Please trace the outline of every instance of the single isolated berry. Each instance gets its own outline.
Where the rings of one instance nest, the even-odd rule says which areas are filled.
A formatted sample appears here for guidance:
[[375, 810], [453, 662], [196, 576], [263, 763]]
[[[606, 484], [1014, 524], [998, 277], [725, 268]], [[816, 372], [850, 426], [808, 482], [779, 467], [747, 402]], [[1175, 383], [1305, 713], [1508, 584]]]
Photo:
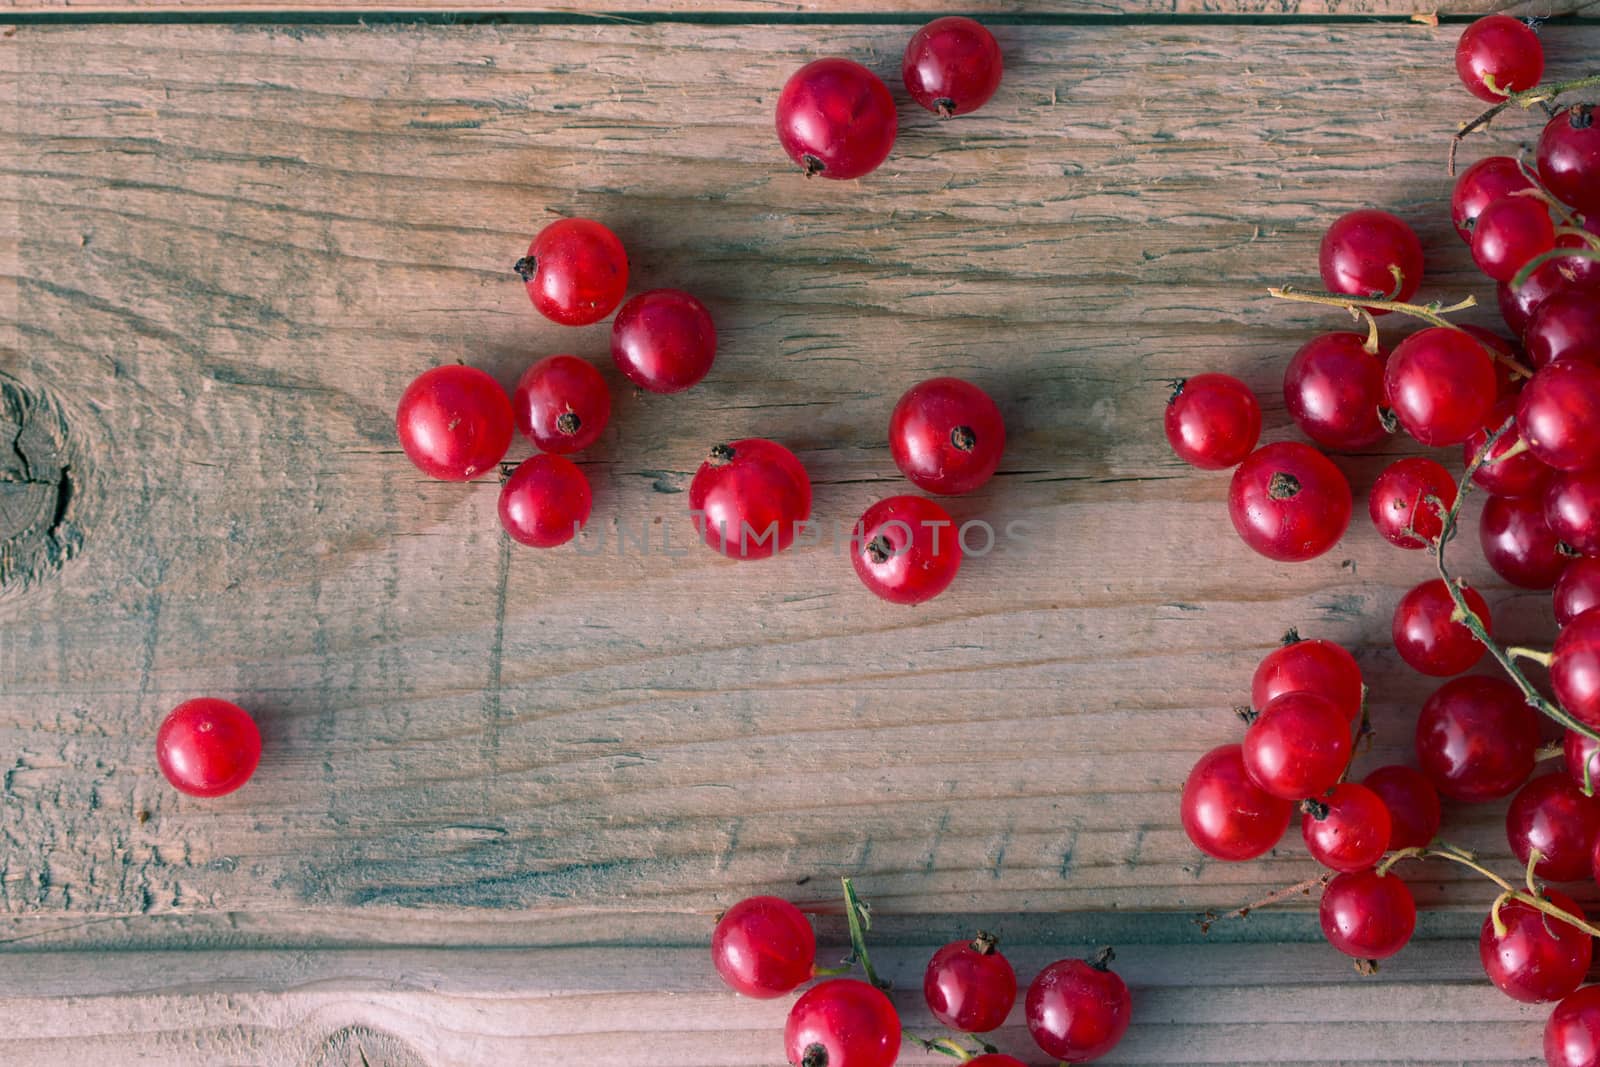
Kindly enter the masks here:
[[1306, 800], [1302, 806], [1302, 836], [1312, 858], [1330, 870], [1353, 873], [1375, 865], [1387, 850], [1392, 831], [1391, 815], [1383, 800], [1367, 786], [1341, 782], [1323, 796]]
[[1216, 859], [1239, 861], [1255, 858], [1273, 848], [1284, 835], [1293, 813], [1292, 803], [1264, 791], [1249, 777], [1243, 762], [1241, 745], [1225, 745], [1208, 752], [1196, 763], [1184, 785], [1180, 807], [1181, 820], [1188, 838], [1202, 851]]
[[784, 1038], [788, 1062], [795, 1067], [891, 1067], [896, 1061], [902, 1044], [901, 1022], [887, 995], [867, 982], [846, 978], [837, 978], [819, 983], [804, 993], [793, 1005], [787, 1019]]
[[1507, 838], [1514, 856], [1525, 866], [1535, 850], [1541, 855], [1533, 870], [1537, 877], [1560, 882], [1587, 880], [1592, 876], [1592, 851], [1600, 830], [1600, 800], [1584, 795], [1580, 786], [1564, 773], [1552, 773], [1533, 778], [1513, 798], [1506, 815]]
[[1543, 1049], [1547, 1067], [1600, 1067], [1600, 986], [1592, 985], [1573, 992], [1559, 1003], [1548, 1020], [1544, 1032]]
[[949, 514], [938, 503], [923, 497], [903, 495], [880, 500], [867, 509], [856, 525], [851, 545], [853, 567], [863, 584], [881, 599], [900, 604], [916, 604], [934, 598], [951, 584], [959, 569], [962, 557], [957, 530]]
[[810, 480], [802, 464], [786, 447], [765, 439], [751, 438], [715, 446], [697, 471], [690, 485], [689, 504], [695, 526], [710, 547], [733, 559], [748, 560], [767, 558], [793, 544], [810, 515], [812, 498]]
[[951, 942], [934, 953], [925, 972], [923, 990], [929, 1009], [941, 1025], [962, 1033], [986, 1033], [1003, 1025], [1016, 999], [1017, 983], [1012, 966], [997, 950], [997, 939], [981, 930], [974, 940]]
[[1259, 711], [1278, 696], [1297, 691], [1309, 691], [1330, 701], [1353, 724], [1361, 718], [1365, 689], [1361, 671], [1353, 656], [1342, 645], [1323, 639], [1304, 639], [1294, 630], [1285, 637], [1285, 643], [1262, 659], [1253, 673], [1251, 685], [1251, 705]]
[[[1456, 619], [1457, 607], [1443, 578], [1422, 582], [1398, 601], [1392, 620], [1391, 634], [1394, 645], [1402, 660], [1421, 673], [1437, 677], [1448, 677], [1464, 673], [1480, 661], [1486, 649], [1464, 622]], [[1464, 586], [1461, 591], [1468, 606], [1487, 632], [1493, 633], [1488, 603], [1474, 588]]]
[[[1327, 230], [1320, 244], [1319, 264], [1322, 281], [1329, 291], [1352, 296], [1386, 300], [1409, 301], [1418, 289], [1423, 273], [1423, 254], [1420, 242], [1411, 228], [1396, 216], [1384, 211], [1365, 209], [1351, 212], [1337, 219]], [[1373, 314], [1386, 314], [1386, 310], [1375, 310]]]
[[1531, 452], [1546, 465], [1561, 471], [1584, 471], [1600, 466], [1600, 367], [1578, 360], [1561, 360], [1542, 367], [1521, 391], [1518, 409], [1518, 424]]
[[512, 404], [518, 430], [542, 451], [561, 454], [577, 452], [594, 443], [608, 424], [611, 408], [610, 392], [599, 372], [587, 361], [571, 355], [554, 355], [538, 361], [523, 374], [513, 393]]
[[1395, 349], [1385, 367], [1385, 394], [1399, 424], [1419, 443], [1435, 447], [1461, 443], [1481, 427], [1497, 399], [1498, 387], [1493, 359], [1481, 343], [1465, 332], [1451, 327], [1431, 327], [1408, 336]]
[[1535, 187], [1516, 158], [1506, 156], [1491, 156], [1478, 161], [1464, 171], [1457, 180], [1452, 194], [1451, 205], [1452, 222], [1462, 239], [1470, 244], [1475, 220], [1489, 204], [1508, 196]]
[[808, 63], [788, 79], [778, 99], [775, 118], [779, 140], [787, 155], [809, 175], [842, 180], [860, 177], [877, 168], [887, 158], [896, 138], [897, 118], [893, 96], [880, 78], [865, 67], [844, 58], [827, 58]]
[[1266, 792], [1289, 801], [1320, 796], [1336, 785], [1349, 764], [1352, 746], [1351, 726], [1341, 711], [1325, 698], [1300, 690], [1279, 696], [1265, 706], [1246, 731], [1243, 746], [1243, 761], [1252, 780]]
[[755, 896], [738, 902], [720, 917], [711, 940], [712, 961], [727, 986], [747, 997], [766, 999], [782, 996], [810, 979], [814, 972], [816, 946], [814, 932], [808, 918], [793, 904], [775, 896]]
[[1456, 501], [1457, 487], [1449, 471], [1436, 461], [1422, 457], [1412, 457], [1395, 461], [1378, 476], [1369, 498], [1369, 514], [1379, 533], [1392, 544], [1405, 549], [1424, 549], [1442, 534], [1444, 517]]
[[1498, 282], [1509, 282], [1530, 260], [1554, 248], [1556, 239], [1555, 227], [1546, 204], [1537, 197], [1519, 194], [1505, 197], [1492, 203], [1480, 213], [1473, 228], [1471, 248], [1474, 261], [1482, 272]]
[[1504, 14], [1494, 14], [1477, 19], [1464, 30], [1459, 38], [1455, 55], [1456, 70], [1464, 86], [1480, 99], [1490, 102], [1504, 101], [1509, 93], [1527, 90], [1538, 85], [1544, 69], [1544, 55], [1538, 36], [1527, 24]]
[[1558, 701], [1571, 715], [1592, 729], [1600, 728], [1600, 609], [1593, 609], [1578, 616], [1560, 630], [1549, 663], [1551, 683]]
[[1298, 349], [1285, 369], [1283, 389], [1287, 410], [1299, 428], [1319, 446], [1343, 452], [1364, 448], [1383, 440], [1388, 434], [1381, 415], [1384, 399], [1384, 364], [1388, 352], [1368, 353], [1364, 336], [1347, 332], [1337, 332], [1317, 336]]
[[927, 380], [912, 387], [899, 399], [891, 415], [889, 434], [890, 451], [899, 470], [921, 489], [944, 496], [970, 493], [987, 482], [997, 469], [1007, 439], [1003, 420], [997, 405], [981, 388], [959, 379], [947, 377]]
[[1304, 561], [1323, 554], [1335, 545], [1348, 527], [1352, 508], [1351, 487], [1342, 472], [1324, 455], [1312, 447], [1295, 441], [1265, 445], [1247, 458], [1233, 474], [1228, 499], [1230, 517], [1237, 532], [1247, 545], [1269, 559], [1287, 562]]
[[1362, 780], [1362, 784], [1380, 797], [1390, 814], [1391, 832], [1386, 851], [1426, 846], [1438, 835], [1442, 818], [1441, 806], [1437, 791], [1425, 775], [1413, 768], [1401, 765], [1389, 765], [1377, 769]]
[[498, 506], [500, 521], [507, 534], [522, 544], [542, 548], [556, 547], [573, 539], [590, 517], [592, 498], [589, 482], [580, 469], [564, 456], [543, 453], [531, 457], [519, 464], [502, 486]]
[[1415, 744], [1420, 767], [1441, 795], [1461, 802], [1485, 802], [1508, 796], [1526, 781], [1533, 770], [1540, 741], [1539, 718], [1513, 683], [1498, 677], [1466, 676], [1444, 683], [1424, 704], [1416, 725]]
[[587, 325], [603, 319], [618, 306], [626, 292], [629, 266], [623, 244], [610, 229], [593, 219], [561, 219], [546, 226], [531, 242], [527, 255], [513, 266], [523, 279], [535, 308], [550, 321], [569, 326]]
[[514, 421], [511, 404], [499, 382], [477, 368], [451, 364], [424, 372], [409, 385], [399, 402], [396, 419], [397, 436], [406, 454], [417, 468], [432, 478], [454, 481], [467, 481], [494, 467], [504, 456], [512, 439]]
[[[1501, 991], [1520, 1002], [1531, 1003], [1557, 1001], [1574, 992], [1582, 983], [1592, 961], [1592, 938], [1586, 931], [1515, 898], [1500, 905], [1496, 913], [1486, 917], [1480, 930], [1479, 955], [1487, 975]], [[1585, 918], [1581, 907], [1567, 895], [1548, 888], [1542, 895], [1546, 901], [1581, 921]], [[1504, 932], [1496, 930], [1496, 914]]]
[[1003, 57], [992, 33], [971, 18], [952, 16], [934, 20], [916, 31], [908, 44], [903, 57], [902, 72], [907, 91], [920, 106], [945, 118], [972, 112], [988, 101], [999, 87], [1003, 71]]
[[717, 336], [711, 316], [702, 303], [686, 292], [669, 288], [643, 292], [629, 300], [619, 312], [613, 324], [610, 349], [616, 366], [636, 385], [651, 392], [669, 394], [685, 390], [702, 380], [712, 366], [717, 348]]
[[1485, 501], [1479, 520], [1479, 538], [1484, 557], [1494, 571], [1508, 582], [1527, 589], [1549, 589], [1553, 587], [1571, 558], [1545, 520], [1544, 501], [1536, 497], [1506, 498], [1492, 495]]
[[1397, 954], [1409, 941], [1415, 928], [1416, 910], [1413, 896], [1403, 881], [1394, 873], [1378, 874], [1374, 868], [1362, 871], [1338, 874], [1324, 889], [1320, 905], [1320, 923], [1325, 937], [1335, 949], [1358, 960], [1381, 960]]
[[1108, 1054], [1124, 1036], [1131, 1020], [1131, 997], [1125, 982], [1108, 967], [1115, 954], [1107, 947], [1089, 961], [1073, 959], [1057, 961], [1046, 966], [1030, 984], [1025, 999], [1026, 1024], [1037, 1046], [1049, 1056], [1070, 1063], [1087, 1063]]
[[1262, 418], [1258, 400], [1250, 388], [1237, 378], [1221, 373], [1208, 373], [1177, 381], [1167, 405], [1164, 420], [1166, 437], [1175, 454], [1182, 460], [1199, 469], [1214, 470], [1231, 468], [1244, 460], [1255, 447], [1260, 433]]
[[1547, 190], [1567, 205], [1586, 217], [1600, 214], [1600, 125], [1596, 121], [1596, 105], [1580, 103], [1562, 109], [1551, 118], [1542, 132], [1537, 147], [1537, 160], [1540, 179]]
[[157, 762], [168, 781], [181, 792], [197, 797], [216, 797], [236, 791], [252, 776], [259, 763], [262, 745], [258, 727], [250, 715], [235, 704], [217, 698], [196, 698], [180, 704], [161, 722], [156, 741]]
[[1558, 624], [1564, 627], [1585, 612], [1600, 605], [1600, 558], [1583, 558], [1571, 561], [1564, 569], [1554, 587], [1553, 596], [1554, 613]]

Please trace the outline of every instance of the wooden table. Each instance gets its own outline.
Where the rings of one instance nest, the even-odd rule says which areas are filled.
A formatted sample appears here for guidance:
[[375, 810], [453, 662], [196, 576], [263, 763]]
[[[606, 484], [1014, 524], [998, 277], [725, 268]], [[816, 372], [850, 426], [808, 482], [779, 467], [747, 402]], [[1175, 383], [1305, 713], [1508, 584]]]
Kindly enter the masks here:
[[[0, 306], [0, 642], [0, 1063], [776, 1065], [786, 1002], [741, 1001], [720, 988], [704, 953], [713, 915], [743, 895], [774, 891], [814, 906], [830, 954], [843, 943], [837, 876], [852, 875], [877, 910], [883, 958], [910, 1026], [930, 1028], [916, 988], [930, 947], [989, 923], [1027, 976], [1045, 961], [1113, 941], [1136, 996], [1135, 1027], [1107, 1064], [1536, 1063], [1544, 1010], [1514, 1005], [1483, 982], [1473, 943], [1489, 894], [1451, 869], [1411, 868], [1425, 914], [1416, 944], [1370, 979], [1320, 942], [1309, 900], [1198, 931], [1196, 912], [1227, 909], [1316, 874], [1293, 837], [1260, 863], [1205, 863], [1177, 826], [1177, 789], [1201, 751], [1234, 738], [1253, 663], [1290, 626], [1353, 646], [1372, 686], [1377, 741], [1364, 766], [1406, 758], [1415, 708], [1430, 689], [1388, 650], [1389, 611], [1429, 564], [1381, 543], [1362, 516], [1330, 556], [1293, 567], [1254, 558], [1227, 527], [1224, 478], [1179, 465], [1158, 429], [1170, 379], [1209, 369], [1239, 373], [1263, 395], [1270, 439], [1293, 437], [1276, 384], [1294, 347], [1345, 319], [1265, 299], [1269, 281], [1313, 283], [1319, 232], [1340, 211], [1375, 204], [1414, 220], [1429, 254], [1428, 294], [1490, 296], [1447, 221], [1446, 138], [1475, 109], [1450, 68], [1460, 20], [1418, 25], [1404, 0], [979, 1], [1007, 53], [1002, 94], [980, 114], [943, 124], [903, 102], [901, 139], [885, 168], [860, 182], [807, 181], [781, 157], [770, 114], [786, 74], [815, 55], [855, 56], [891, 78], [923, 3], [624, 0], [574, 8], [388, 11], [173, 0], [110, 8], [23, 0], [2, 16], [4, 275]], [[948, 372], [997, 395], [1012, 433], [1001, 473], [954, 514], [1029, 530], [968, 561], [950, 593], [914, 610], [875, 602], [828, 544], [743, 566], [692, 546], [683, 489], [709, 444], [751, 434], [785, 441], [813, 473], [818, 518], [849, 524], [872, 499], [906, 490], [885, 449], [889, 407], [914, 380]], [[533, 358], [561, 350], [597, 359], [617, 388], [613, 425], [581, 461], [596, 490], [591, 553], [515, 549], [499, 533], [492, 479], [468, 486], [423, 480], [397, 450], [391, 414], [404, 383], [428, 366], [463, 359], [510, 383]], [[625, 391], [606, 357], [607, 326], [565, 330], [535, 316], [510, 266], [543, 222], [574, 213], [606, 219], [628, 244], [637, 286], [684, 286], [712, 307], [723, 343], [711, 377], [679, 397]], [[259, 716], [267, 756], [247, 788], [214, 802], [180, 797], [154, 767], [152, 735], [171, 706], [199, 693], [234, 698]], [[1578, 73], [1600, 50], [1599, 4], [1543, 0], [1517, 11], [1590, 17], [1544, 28], [1552, 73]], [[1503, 633], [1537, 637], [1548, 624], [1545, 597], [1507, 590], [1468, 549], [1464, 569], [1489, 591]], [[1450, 833], [1510, 871], [1498, 806], [1449, 811]], [[1514, 116], [1468, 146], [1466, 159], [1529, 141], [1537, 120]], [[1363, 494], [1399, 444], [1339, 461]], [[1010, 1052], [1030, 1048], [1020, 1025], [999, 1035]]]

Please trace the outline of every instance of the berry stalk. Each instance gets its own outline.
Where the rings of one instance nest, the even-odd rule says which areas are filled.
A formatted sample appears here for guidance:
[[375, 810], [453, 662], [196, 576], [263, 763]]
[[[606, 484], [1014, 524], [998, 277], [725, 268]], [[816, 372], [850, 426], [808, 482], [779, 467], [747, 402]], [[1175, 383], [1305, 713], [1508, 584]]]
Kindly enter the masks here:
[[1454, 178], [1456, 171], [1456, 158], [1458, 145], [1469, 134], [1489, 124], [1492, 120], [1509, 107], [1514, 105], [1526, 110], [1536, 104], [1548, 102], [1565, 93], [1600, 85], [1600, 73], [1566, 81], [1547, 84], [1516, 92], [1508, 93], [1505, 99], [1491, 106], [1469, 121], [1462, 123], [1451, 140], [1448, 159], [1448, 173]]
[[1527, 889], [1515, 886], [1495, 872], [1479, 863], [1473, 853], [1438, 840], [1433, 846], [1420, 846], [1395, 851], [1376, 868], [1378, 874], [1385, 875], [1396, 864], [1407, 859], [1443, 859], [1466, 867], [1482, 875], [1502, 889], [1493, 909], [1497, 931], [1504, 937], [1504, 926], [1498, 922], [1498, 910], [1506, 900], [1515, 900], [1579, 929], [1593, 936], [1600, 937], [1600, 928], [1564, 910], [1544, 898], [1537, 892], [1533, 877], [1533, 868], [1542, 856], [1536, 848], [1531, 854], [1527, 871]]

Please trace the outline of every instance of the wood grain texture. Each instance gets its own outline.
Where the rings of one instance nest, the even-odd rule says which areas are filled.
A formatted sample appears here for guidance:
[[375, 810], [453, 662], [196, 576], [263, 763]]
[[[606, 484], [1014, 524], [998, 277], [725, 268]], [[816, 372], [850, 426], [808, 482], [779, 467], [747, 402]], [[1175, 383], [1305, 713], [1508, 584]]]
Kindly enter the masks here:
[[[780, 1061], [788, 998], [757, 1003], [720, 989], [699, 948], [471, 952], [414, 950], [275, 953], [41, 954], [0, 958], [0, 1005], [10, 1021], [0, 1040], [0, 1057], [19, 1067], [62, 1067], [90, 1062], [157, 1062], [175, 1067], [244, 1063], [273, 1067], [362, 1063], [392, 1067], [473, 1067], [486, 1063], [546, 1064], [580, 1062], [593, 1067], [763, 1067]], [[1326, 1067], [1342, 1064], [1538, 1065], [1543, 1008], [1513, 1002], [1482, 981], [1474, 955], [1454, 942], [1420, 941], [1376, 977], [1363, 979], [1324, 945], [1135, 946], [1119, 952], [1117, 966], [1133, 991], [1135, 1024], [1104, 1065], [1239, 1064]], [[939, 1033], [921, 1002], [920, 971], [934, 945], [879, 951], [905, 1025], [915, 1033]], [[1038, 945], [1009, 952], [1020, 974], [1030, 975], [1052, 959], [1083, 952], [1079, 946]], [[1003, 1049], [1037, 1063], [1019, 1008], [992, 1040]], [[951, 1060], [907, 1048], [900, 1063], [933, 1064]]]

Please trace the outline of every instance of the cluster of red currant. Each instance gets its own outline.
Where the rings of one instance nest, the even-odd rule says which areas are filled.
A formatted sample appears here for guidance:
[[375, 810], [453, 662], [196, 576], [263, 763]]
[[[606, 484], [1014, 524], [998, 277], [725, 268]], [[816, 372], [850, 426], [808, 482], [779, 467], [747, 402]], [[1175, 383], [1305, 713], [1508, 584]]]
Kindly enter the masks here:
[[[922, 1039], [902, 1031], [899, 1016], [871, 964], [864, 940], [870, 914], [845, 878], [844, 892], [853, 953], [837, 968], [817, 967], [815, 935], [808, 919], [795, 905], [778, 897], [760, 896], [741, 900], [720, 917], [711, 941], [712, 961], [724, 982], [741, 995], [764, 1000], [784, 996], [815, 978], [825, 978], [794, 1001], [784, 1030], [787, 1060], [796, 1067], [889, 1067], [896, 1062], [904, 1040], [953, 1057], [973, 1067], [1025, 1067], [1022, 1061], [973, 1036], [999, 1029], [1011, 1012], [1017, 996], [1017, 976], [994, 936], [980, 931], [974, 940], [952, 942], [935, 951], [924, 972], [923, 991], [928, 1009], [939, 1022], [964, 1038]], [[1108, 968], [1115, 954], [1107, 947], [1088, 960], [1062, 959], [1043, 968], [1026, 990], [1025, 1017], [1030, 1034], [1042, 1052], [1065, 1063], [1086, 1063], [1106, 1055], [1121, 1039], [1131, 1020], [1131, 997], [1124, 981]], [[866, 980], [841, 977], [860, 964]], [[962, 1041], [977, 1040], [976, 1051]]]
[[[1396, 607], [1390, 634], [1401, 659], [1423, 674], [1444, 678], [1464, 674], [1490, 651], [1512, 679], [1470, 676], [1447, 681], [1423, 704], [1414, 733], [1419, 767], [1381, 767], [1358, 784], [1347, 781], [1356, 742], [1368, 731], [1361, 673], [1352, 655], [1331, 642], [1291, 640], [1256, 669], [1243, 744], [1222, 746], [1202, 757], [1185, 783], [1180, 812], [1189, 838], [1207, 854], [1227, 861], [1255, 858], [1278, 844], [1298, 804], [1306, 849], [1325, 868], [1320, 919], [1329, 943], [1369, 967], [1399, 951], [1412, 937], [1417, 911], [1408, 887], [1390, 868], [1403, 859], [1436, 858], [1464, 864], [1501, 887], [1480, 934], [1480, 956], [1491, 981], [1519, 1001], [1561, 1001], [1546, 1029], [1546, 1058], [1553, 1067], [1600, 1067], [1600, 985], [1581, 990], [1598, 930], [1569, 896], [1540, 884], [1600, 877], [1600, 801], [1591, 794], [1600, 762], [1600, 346], [1600, 133], [1588, 104], [1549, 109], [1534, 168], [1506, 155], [1487, 158], [1460, 175], [1451, 201], [1452, 218], [1479, 268], [1497, 283], [1503, 318], [1521, 343], [1443, 318], [1474, 303], [1413, 305], [1423, 272], [1423, 248], [1409, 226], [1386, 211], [1355, 211], [1335, 221], [1321, 241], [1322, 293], [1275, 288], [1273, 296], [1347, 308], [1368, 330], [1317, 336], [1293, 355], [1284, 375], [1285, 408], [1306, 437], [1329, 451], [1365, 449], [1401, 428], [1423, 446], [1461, 446], [1466, 467], [1460, 487], [1442, 464], [1422, 457], [1401, 459], [1381, 472], [1369, 496], [1369, 514], [1380, 535], [1399, 548], [1432, 551], [1439, 575], [1408, 591]], [[1308, 560], [1330, 549], [1346, 531], [1352, 507], [1350, 483], [1321, 450], [1295, 441], [1256, 447], [1262, 419], [1255, 395], [1238, 379], [1209, 373], [1180, 384], [1165, 413], [1168, 438], [1179, 457], [1206, 470], [1237, 466], [1229, 493], [1230, 516], [1245, 543], [1274, 560]], [[1476, 485], [1490, 492], [1479, 522], [1480, 543], [1491, 568], [1515, 586], [1556, 589], [1555, 615], [1561, 629], [1552, 653], [1496, 645], [1486, 600], [1446, 571], [1445, 548], [1455, 535], [1463, 497]], [[1455, 62], [1468, 89], [1497, 105], [1462, 129], [1471, 133], [1508, 106], [1544, 103], [1600, 77], [1540, 88], [1544, 57], [1535, 33], [1515, 19], [1495, 14], [1473, 23], [1460, 38]], [[1505, 821], [1512, 852], [1527, 866], [1523, 888], [1482, 867], [1471, 853], [1439, 841], [1440, 795], [1462, 803], [1512, 798]], [[1379, 345], [1377, 315], [1407, 314], [1427, 324], [1387, 352]], [[1548, 666], [1556, 703], [1546, 699], [1517, 665], [1524, 660]], [[1564, 745], [1541, 750], [1538, 710], [1567, 729]], [[1567, 771], [1530, 778], [1538, 761], [1565, 753]]]

